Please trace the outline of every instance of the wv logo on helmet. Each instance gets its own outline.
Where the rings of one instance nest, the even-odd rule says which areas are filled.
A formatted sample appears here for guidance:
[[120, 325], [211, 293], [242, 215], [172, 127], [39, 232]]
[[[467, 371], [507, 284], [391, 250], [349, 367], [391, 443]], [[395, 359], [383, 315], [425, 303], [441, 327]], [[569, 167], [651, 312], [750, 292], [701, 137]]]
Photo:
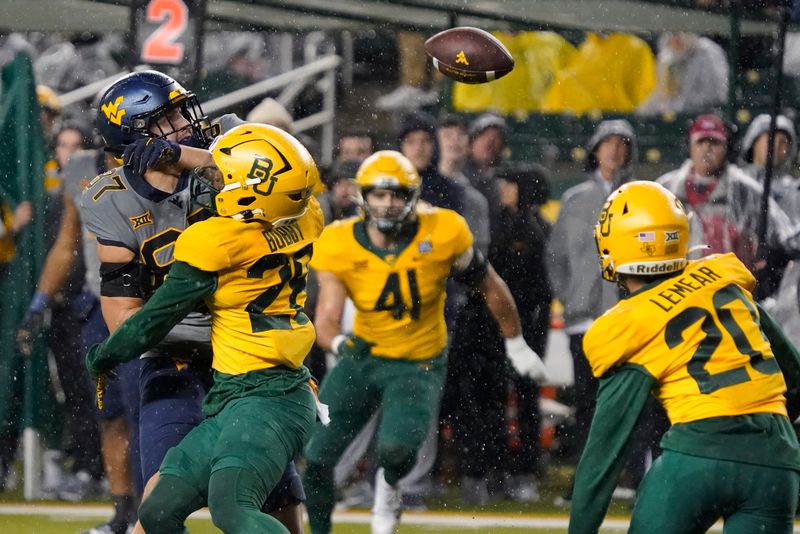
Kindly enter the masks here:
[[101, 106], [101, 109], [111, 123], [118, 125], [121, 125], [122, 117], [126, 114], [126, 110], [122, 109], [118, 109], [125, 97], [121, 94], [113, 103], [109, 101]]

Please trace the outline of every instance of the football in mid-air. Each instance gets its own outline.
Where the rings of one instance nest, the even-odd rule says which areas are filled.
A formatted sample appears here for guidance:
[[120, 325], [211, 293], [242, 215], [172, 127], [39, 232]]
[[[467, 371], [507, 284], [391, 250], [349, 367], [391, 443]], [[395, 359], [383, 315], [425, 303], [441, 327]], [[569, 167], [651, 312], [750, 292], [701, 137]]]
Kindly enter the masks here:
[[495, 80], [507, 74], [514, 68], [515, 62], [507, 48], [496, 38], [486, 31], [472, 27], [456, 27], [441, 32], [429, 38], [425, 43], [425, 51], [432, 59], [434, 67], [445, 75], [459, 82], [473, 84], [484, 83]]

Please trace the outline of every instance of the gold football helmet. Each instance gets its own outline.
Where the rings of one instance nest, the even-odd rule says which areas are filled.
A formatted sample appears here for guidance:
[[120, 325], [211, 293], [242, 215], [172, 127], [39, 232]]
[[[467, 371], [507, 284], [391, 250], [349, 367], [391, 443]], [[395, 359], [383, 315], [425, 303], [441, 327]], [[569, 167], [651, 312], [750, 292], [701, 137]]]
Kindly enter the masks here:
[[219, 215], [247, 221], [256, 219], [268, 222], [274, 226], [285, 224], [302, 216], [305, 212], [314, 189], [319, 182], [319, 172], [311, 155], [299, 141], [285, 131], [269, 125], [248, 123], [237, 126], [215, 139], [209, 148], [216, 166], [197, 169], [194, 173], [195, 182], [192, 186], [193, 201]]
[[[414, 165], [403, 155], [397, 151], [385, 150], [374, 153], [363, 162], [357, 172], [355, 180], [358, 187], [360, 204], [366, 221], [374, 225], [383, 232], [393, 232], [399, 230], [405, 223], [413, 218], [414, 209], [420, 194], [421, 179]], [[383, 189], [393, 191], [395, 195], [404, 199], [404, 204], [402, 208], [390, 207], [378, 207], [370, 206], [367, 201], [367, 196], [370, 191], [376, 189]]]
[[655, 182], [635, 181], [621, 186], [609, 196], [600, 213], [594, 229], [603, 278], [609, 281], [618, 281], [618, 273], [642, 276], [655, 276], [679, 271], [686, 266], [689, 238], [689, 227], [688, 218], [683, 206], [674, 194]]

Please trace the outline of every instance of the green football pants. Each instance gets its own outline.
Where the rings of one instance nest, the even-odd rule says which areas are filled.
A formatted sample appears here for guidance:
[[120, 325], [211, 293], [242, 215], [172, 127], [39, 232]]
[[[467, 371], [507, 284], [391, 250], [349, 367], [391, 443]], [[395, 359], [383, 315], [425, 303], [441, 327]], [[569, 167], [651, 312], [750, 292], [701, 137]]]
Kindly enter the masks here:
[[228, 402], [220, 413], [205, 420], [167, 453], [160, 469], [161, 478], [140, 509], [140, 519], [147, 532], [160, 533], [182, 532], [184, 520], [206, 497], [214, 524], [226, 534], [285, 533], [286, 529], [274, 518], [261, 512], [261, 506], [282, 475], [289, 461], [299, 454], [311, 431], [316, 412], [314, 397], [308, 384], [281, 395], [263, 396], [251, 395]]
[[724, 534], [792, 534], [800, 484], [800, 473], [792, 470], [687, 455], [666, 449], [645, 476], [634, 509], [629, 533], [636, 534], [652, 533], [675, 534], [705, 533], [719, 518], [724, 519]]
[[362, 359], [342, 358], [323, 380], [319, 393], [320, 401], [330, 406], [331, 423], [326, 427], [317, 422], [305, 452], [307, 463], [304, 484], [307, 498], [306, 503], [313, 534], [330, 532], [330, 517], [334, 504], [334, 467], [343, 452], [377, 410], [381, 409], [381, 418], [376, 436], [378, 463], [384, 469], [386, 481], [393, 485], [412, 469], [417, 453], [427, 434], [431, 420], [437, 413], [446, 373], [446, 352], [438, 356], [428, 360], [414, 361], [372, 357]]

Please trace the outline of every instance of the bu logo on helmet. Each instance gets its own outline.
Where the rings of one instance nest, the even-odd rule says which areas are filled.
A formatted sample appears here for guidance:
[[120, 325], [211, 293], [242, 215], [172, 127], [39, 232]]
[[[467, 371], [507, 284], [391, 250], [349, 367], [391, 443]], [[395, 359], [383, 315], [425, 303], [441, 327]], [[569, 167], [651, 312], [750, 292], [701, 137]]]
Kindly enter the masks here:
[[119, 106], [124, 99], [124, 95], [119, 95], [113, 103], [109, 101], [101, 106], [103, 112], [111, 123], [118, 125], [121, 125], [122, 118], [126, 113], [125, 109], [120, 110]]
[[599, 216], [598, 222], [600, 233], [604, 238], [610, 235], [610, 231], [611, 221], [613, 214], [609, 214], [609, 210], [612, 202], [606, 202]]
[[[247, 176], [248, 178], [260, 180], [262, 182], [254, 186], [254, 191], [260, 194], [267, 196], [271, 194], [275, 184], [277, 183], [277, 177], [271, 175], [274, 165], [271, 159], [261, 157], [256, 157]], [[267, 179], [270, 181], [266, 192], [260, 190], [259, 187]]]

